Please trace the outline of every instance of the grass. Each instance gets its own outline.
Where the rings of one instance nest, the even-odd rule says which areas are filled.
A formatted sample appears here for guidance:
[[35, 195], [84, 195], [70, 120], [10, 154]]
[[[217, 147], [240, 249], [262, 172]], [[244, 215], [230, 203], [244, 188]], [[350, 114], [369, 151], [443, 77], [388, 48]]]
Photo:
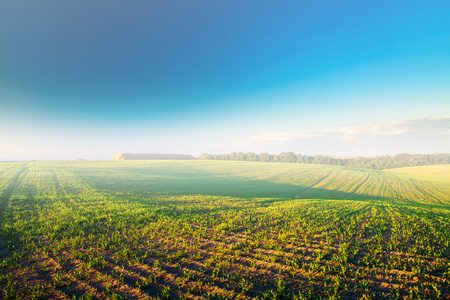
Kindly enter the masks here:
[[450, 288], [450, 190], [446, 166], [401, 169], [391, 172], [353, 169], [334, 166], [214, 161], [78, 161], [72, 162], [0, 163], [0, 297], [7, 299], [173, 299], [237, 299], [400, 298], [412, 299], [425, 298], [450, 299]]

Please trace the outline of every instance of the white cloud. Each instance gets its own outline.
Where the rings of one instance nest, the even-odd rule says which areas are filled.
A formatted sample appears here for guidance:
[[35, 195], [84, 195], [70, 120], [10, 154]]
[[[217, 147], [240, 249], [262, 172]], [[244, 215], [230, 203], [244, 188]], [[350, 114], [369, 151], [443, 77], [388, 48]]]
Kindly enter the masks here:
[[436, 132], [436, 134], [441, 135], [450, 135], [450, 129], [446, 130], [444, 130], [442, 131]]
[[364, 135], [368, 134], [372, 136], [383, 135], [381, 136], [392, 135], [397, 135], [402, 134], [409, 131], [407, 129], [403, 128], [397, 123], [375, 124], [371, 124], [358, 126], [354, 126], [344, 127], [334, 132], [336, 135], [340, 135], [343, 137], [351, 137], [359, 135]]
[[312, 138], [321, 139], [340, 139], [344, 140], [355, 139], [365, 137], [371, 138], [375, 137], [403, 135], [409, 133], [436, 135], [446, 135], [450, 134], [450, 117], [425, 117], [385, 123], [366, 124], [342, 127], [337, 129], [317, 131], [263, 131], [235, 141], [234, 144], [242, 146], [257, 145], [282, 145], [294, 141], [299, 141]]
[[375, 136], [390, 136], [399, 135], [410, 132], [428, 132], [431, 134], [439, 134], [446, 131], [446, 129], [450, 128], [450, 117], [421, 117], [423, 118], [418, 118], [399, 121], [385, 123], [367, 124], [355, 126], [344, 127], [330, 132], [339, 137], [353, 137], [362, 135]]

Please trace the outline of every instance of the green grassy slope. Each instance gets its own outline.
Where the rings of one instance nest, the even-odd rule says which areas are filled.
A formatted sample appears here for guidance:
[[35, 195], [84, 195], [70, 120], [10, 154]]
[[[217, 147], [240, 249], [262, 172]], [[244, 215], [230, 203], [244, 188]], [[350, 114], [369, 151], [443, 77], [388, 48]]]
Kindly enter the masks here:
[[[356, 169], [336, 166], [291, 164], [280, 164], [249, 162], [215, 161], [109, 161], [100, 162], [86, 161], [82, 162], [48, 163], [53, 169], [69, 171], [90, 186], [104, 190], [124, 190], [136, 192], [187, 195], [195, 194], [237, 197], [257, 197], [287, 199], [297, 198], [308, 199], [380, 200], [395, 203], [450, 204], [450, 178], [443, 167], [441, 172], [437, 175], [423, 173], [419, 176], [406, 176], [401, 173]], [[438, 176], [439, 180], [429, 180]]]

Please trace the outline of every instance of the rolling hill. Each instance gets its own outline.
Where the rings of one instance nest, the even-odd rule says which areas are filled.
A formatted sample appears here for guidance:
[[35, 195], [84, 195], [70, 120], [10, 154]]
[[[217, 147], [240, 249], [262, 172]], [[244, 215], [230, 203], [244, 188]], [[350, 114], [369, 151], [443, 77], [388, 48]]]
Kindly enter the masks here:
[[[450, 204], [450, 184], [447, 165], [406, 168], [400, 169], [410, 173], [406, 175], [398, 170], [382, 171], [359, 169], [335, 166], [304, 164], [281, 164], [250, 162], [213, 161], [127, 161], [125, 162], [88, 162], [72, 164], [72, 169], [75, 173], [85, 175], [87, 181], [103, 189], [108, 189], [111, 181], [117, 183], [122, 188], [128, 188], [148, 192], [213, 195], [224, 196], [281, 198], [288, 199], [297, 196], [304, 199], [380, 200], [394, 203]], [[98, 180], [97, 173], [89, 172], [97, 168], [97, 172], [101, 172], [102, 180]]]

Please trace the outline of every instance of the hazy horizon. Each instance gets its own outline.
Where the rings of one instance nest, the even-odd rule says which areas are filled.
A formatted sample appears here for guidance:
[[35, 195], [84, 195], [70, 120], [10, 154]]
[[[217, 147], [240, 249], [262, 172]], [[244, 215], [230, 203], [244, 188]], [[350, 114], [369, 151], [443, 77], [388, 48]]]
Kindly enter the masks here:
[[57, 160], [108, 160], [118, 153], [177, 153], [198, 156], [202, 153], [266, 152], [275, 154], [286, 151], [310, 155], [351, 156], [378, 156], [402, 153], [421, 154], [450, 153], [450, 5], [449, 1], [399, 1], [395, 2], [319, 1], [286, 2], [256, 1], [237, 2], [219, 1], [97, 1], [64, 2], [49, 0], [41, 2], [5, 2], [0, 4], [0, 161]]

